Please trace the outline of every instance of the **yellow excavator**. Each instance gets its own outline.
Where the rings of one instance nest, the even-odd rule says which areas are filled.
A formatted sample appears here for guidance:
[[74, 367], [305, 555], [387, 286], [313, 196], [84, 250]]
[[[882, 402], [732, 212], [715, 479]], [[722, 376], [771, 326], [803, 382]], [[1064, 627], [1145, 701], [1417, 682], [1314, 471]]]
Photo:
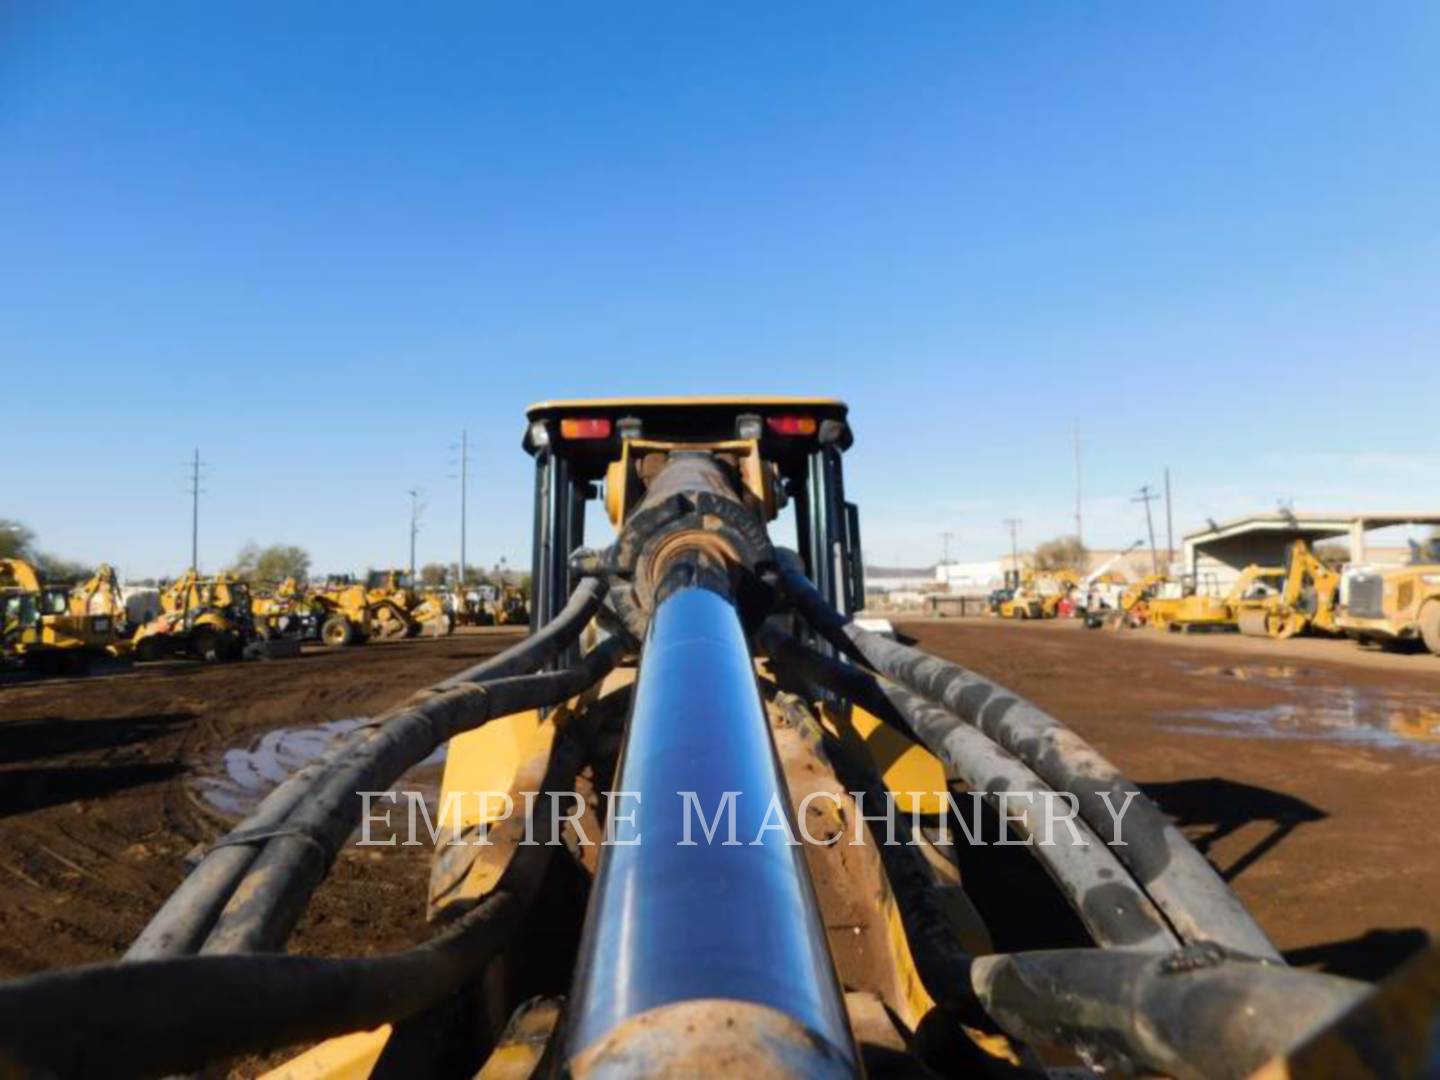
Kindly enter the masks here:
[[192, 568], [160, 594], [161, 614], [137, 630], [133, 640], [136, 659], [147, 661], [179, 656], [209, 663], [240, 660], [247, 645], [256, 638], [251, 597], [248, 585], [233, 574], [222, 573], [212, 577], [201, 577]]
[[91, 579], [77, 587], [45, 583], [36, 565], [20, 558], [0, 559], [0, 648], [4, 663], [44, 674], [84, 674], [98, 663], [129, 658], [130, 646], [125, 637], [124, 609], [113, 570], [103, 563]]
[[[1337, 634], [1341, 632], [1337, 623], [1340, 574], [1317, 557], [1304, 540], [1296, 540], [1289, 546], [1283, 574], [1278, 580], [1264, 571], [1252, 575], [1246, 587], [1249, 593], [1235, 602], [1235, 619], [1241, 633], [1250, 636], [1286, 639], [1302, 634]], [[1254, 584], [1267, 580], [1274, 588], [1256, 596]]]
[[[1290, 968], [1225, 882], [1149, 797], [1062, 721], [977, 673], [856, 625], [864, 590], [858, 509], [846, 497], [843, 463], [854, 442], [847, 407], [830, 399], [707, 398], [548, 402], [529, 409], [524, 443], [537, 473], [531, 635], [503, 653], [455, 673], [343, 735], [202, 853], [121, 960], [0, 982], [0, 1061], [15, 1075], [174, 1075], [221, 1069], [223, 1060], [305, 1047], [274, 1076], [569, 1078], [739, 1076], [825, 1080], [866, 1076], [1042, 1076], [1058, 1060], [1069, 1075], [1246, 1076], [1337, 1031], [1368, 1054], [1412, 1049], [1393, 1032], [1379, 1046], [1357, 1015], [1373, 992], [1362, 982]], [[296, 956], [284, 947], [337, 859], [373, 869], [414, 839], [433, 848], [427, 907], [436, 929], [423, 945], [378, 953], [359, 926], [349, 956]], [[393, 786], [442, 745], [449, 747], [438, 804]], [[613, 535], [586, 537], [585, 503], [602, 492]], [[795, 532], [780, 537], [776, 517], [788, 502]], [[1034, 863], [1017, 875], [1017, 849]]]

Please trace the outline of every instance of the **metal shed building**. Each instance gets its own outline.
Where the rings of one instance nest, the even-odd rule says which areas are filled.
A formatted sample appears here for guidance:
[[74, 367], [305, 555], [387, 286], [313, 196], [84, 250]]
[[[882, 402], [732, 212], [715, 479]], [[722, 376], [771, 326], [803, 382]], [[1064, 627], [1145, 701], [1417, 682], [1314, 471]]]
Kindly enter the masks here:
[[1209, 522], [1208, 527], [1183, 536], [1183, 563], [1186, 573], [1193, 574], [1201, 591], [1225, 592], [1248, 564], [1282, 566], [1288, 545], [1299, 538], [1312, 545], [1329, 540], [1343, 539], [1348, 542], [1351, 563], [1367, 562], [1367, 533], [1376, 529], [1409, 525], [1440, 525], [1440, 513], [1320, 513], [1277, 511], [1241, 517], [1224, 523]]

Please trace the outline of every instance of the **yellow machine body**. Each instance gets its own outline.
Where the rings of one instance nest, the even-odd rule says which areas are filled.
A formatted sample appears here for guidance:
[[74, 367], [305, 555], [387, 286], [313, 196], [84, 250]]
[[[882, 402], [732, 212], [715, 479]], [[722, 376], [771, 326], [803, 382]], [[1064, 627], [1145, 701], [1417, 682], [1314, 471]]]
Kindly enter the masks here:
[[205, 579], [191, 569], [160, 594], [161, 614], [138, 629], [132, 641], [138, 658], [145, 660], [176, 654], [207, 660], [239, 660], [243, 647], [255, 636], [251, 596], [248, 585], [233, 575], [224, 573]]
[[1351, 637], [1379, 642], [1421, 640], [1430, 652], [1440, 655], [1440, 563], [1427, 562], [1386, 569], [1365, 575], [1364, 583], [1352, 580], [1350, 603], [1335, 619], [1336, 628]]
[[[1247, 635], [1284, 639], [1306, 633], [1332, 634], [1337, 632], [1339, 573], [1323, 563], [1303, 540], [1296, 540], [1290, 547], [1278, 590], [1263, 596], [1240, 597], [1237, 601], [1235, 618], [1241, 632]], [[1265, 581], [1268, 575], [1255, 574], [1249, 582]]]
[[113, 570], [104, 564], [90, 580], [75, 588], [45, 583], [38, 569], [25, 559], [0, 559], [0, 618], [3, 622], [3, 658], [32, 667], [72, 667], [92, 658], [127, 656], [131, 647], [124, 637], [124, 612]]
[[[472, 907], [495, 886], [504, 867], [502, 847], [489, 848], [472, 843], [477, 831], [494, 826], [506, 810], [502, 792], [517, 806], [521, 791], [534, 789], [555, 733], [555, 716], [529, 711], [494, 720], [449, 742], [436, 820], [437, 844], [431, 870], [430, 917], [439, 920]], [[833, 954], [845, 985], [863, 990], [846, 996], [858, 1029], [861, 1013], [894, 1017], [913, 1031], [936, 1005], [921, 985], [895, 903], [873, 845], [806, 846]], [[857, 706], [838, 710], [820, 702], [806, 703], [825, 730], [865, 755], [894, 794], [898, 811], [923, 818], [942, 813], [947, 784], [942, 764], [921, 747]], [[269, 1076], [346, 1078], [364, 1076], [383, 1052], [391, 1030], [385, 1027], [326, 1041]], [[807, 792], [799, 778], [822, 772], [808, 767], [809, 743], [774, 705], [778, 692], [763, 661], [755, 665], [770, 707], [777, 748], [791, 784], [792, 811]], [[617, 528], [636, 501], [634, 482], [650, 453], [664, 453], [685, 444], [636, 440], [606, 472], [605, 503]], [[704, 447], [733, 456], [748, 494], [769, 519], [781, 505], [774, 471], [762, 460], [755, 440], [727, 440]], [[928, 847], [937, 883], [951, 898], [945, 909], [956, 933], [979, 953], [991, 949], [986, 931], [958, 888], [958, 872], [943, 849]], [[634, 667], [620, 667], [585, 698], [572, 700], [565, 708], [576, 709], [635, 680]], [[981, 1051], [1006, 1061], [1017, 1061], [1007, 1039], [970, 1032]], [[813, 399], [745, 399], [746, 403], [782, 401], [785, 405], [810, 405]], [[837, 829], [854, 809], [850, 804], [832, 823]], [[493, 800], [462, 797], [475, 792], [497, 793]], [[506, 1055], [503, 1043], [490, 1066]], [[592, 818], [586, 821], [587, 830], [602, 827]]]

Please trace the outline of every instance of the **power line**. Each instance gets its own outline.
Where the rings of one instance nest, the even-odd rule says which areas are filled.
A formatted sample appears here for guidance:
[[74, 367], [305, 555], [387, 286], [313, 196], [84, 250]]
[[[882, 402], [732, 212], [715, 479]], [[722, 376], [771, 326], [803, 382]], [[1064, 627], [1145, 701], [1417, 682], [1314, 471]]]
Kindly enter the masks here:
[[1082, 496], [1082, 473], [1081, 440], [1078, 419], [1074, 424], [1074, 458], [1075, 480], [1075, 521], [1077, 542], [1083, 547]]
[[1012, 553], [1012, 570], [1018, 572], [1020, 568], [1018, 553], [1018, 543], [1017, 539], [1019, 526], [1022, 524], [1021, 519], [1015, 518], [1006, 518], [1003, 523], [1008, 529], [1010, 534]]
[[[459, 465], [458, 477], [460, 484], [460, 545], [458, 569], [459, 578], [458, 583], [460, 590], [464, 589], [466, 581], [467, 551], [468, 467], [469, 463], [468, 444], [468, 429], [462, 429], [462, 439], [457, 448], [453, 443], [450, 448], [459, 450], [459, 459], [451, 463]], [[455, 478], [457, 474], [450, 474], [451, 478]]]
[[411, 502], [410, 517], [410, 542], [409, 571], [413, 582], [415, 573], [416, 553], [416, 539], [419, 529], [419, 516], [424, 507], [419, 502], [419, 489], [408, 489]]
[[1167, 568], [1173, 568], [1174, 560], [1173, 529], [1172, 503], [1171, 494], [1170, 471], [1167, 465], [1164, 472], [1167, 548]]
[[190, 569], [198, 575], [198, 516], [199, 496], [205, 491], [200, 487], [202, 466], [208, 464], [201, 460], [198, 447], [195, 447], [191, 461], [186, 463], [190, 472], [189, 486], [188, 490], [192, 500], [192, 524]]
[[1151, 490], [1150, 486], [1146, 483], [1140, 489], [1138, 494], [1130, 500], [1134, 502], [1140, 502], [1144, 504], [1152, 559], [1152, 572], [1158, 575], [1159, 571], [1158, 553], [1156, 546], [1154, 527], [1150, 504], [1161, 496]]

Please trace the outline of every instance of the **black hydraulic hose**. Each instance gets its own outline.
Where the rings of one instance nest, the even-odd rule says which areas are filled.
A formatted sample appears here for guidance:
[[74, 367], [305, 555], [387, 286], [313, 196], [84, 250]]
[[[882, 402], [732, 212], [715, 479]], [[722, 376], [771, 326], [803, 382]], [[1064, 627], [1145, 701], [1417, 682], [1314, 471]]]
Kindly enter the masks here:
[[1073, 805], [1064, 807], [1068, 814], [1055, 813], [1057, 794], [1018, 759], [954, 715], [902, 688], [881, 683], [864, 671], [821, 654], [767, 625], [758, 633], [758, 642], [782, 670], [793, 671], [838, 692], [889, 723], [897, 712], [904, 722], [900, 727], [943, 762], [948, 775], [986, 798], [1030, 842], [1029, 849], [1059, 888], [1098, 945], [1170, 952], [1181, 944], [1158, 911], [1112, 851], [1083, 822], [1059, 820], [1073, 814]]
[[1163, 956], [1130, 950], [1061, 950], [978, 957], [971, 967], [975, 990], [988, 1013], [1008, 1034], [1035, 1044], [1079, 1049], [1091, 1064], [1120, 1075], [1157, 1074], [1188, 1080], [1249, 1076], [1339, 1017], [1372, 989], [1357, 981], [1233, 958], [1221, 947], [1209, 942]]
[[598, 683], [626, 653], [626, 640], [611, 636], [573, 666], [562, 671], [499, 679], [479, 685], [466, 684], [440, 693], [390, 719], [373, 738], [322, 779], [316, 790], [288, 816], [283, 828], [269, 839], [225, 906], [202, 950], [206, 955], [269, 951], [281, 947], [362, 814], [361, 791], [384, 791], [449, 738], [498, 717], [533, 708], [556, 705]]
[[[459, 991], [510, 943], [544, 877], [550, 857], [563, 841], [552, 832], [558, 818], [548, 798], [535, 800], [528, 828], [539, 843], [518, 845], [495, 889], [461, 919], [426, 943], [395, 954], [351, 958], [326, 958], [272, 954], [236, 956], [191, 956], [89, 966], [48, 972], [0, 983], [0, 1074], [57, 1076], [156, 1076], [195, 1071], [205, 1064], [242, 1054], [262, 1053], [404, 1019]], [[553, 796], [570, 792], [598, 722], [598, 712], [558, 732], [541, 787]]]
[[[833, 644], [896, 683], [959, 716], [1018, 758], [1057, 791], [1069, 791], [1077, 797], [1080, 818], [1112, 849], [1186, 942], [1213, 941], [1239, 952], [1283, 964], [1277, 951], [1228, 886], [1150, 799], [1083, 739], [1034, 705], [1005, 688], [962, 667], [862, 629], [830, 606], [803, 574], [791, 567], [781, 566], [785, 589], [808, 623]], [[1123, 822], [1117, 846], [1117, 817]]]
[[[125, 954], [128, 960], [181, 955], [199, 950], [220, 912], [257, 855], [264, 840], [281, 828], [291, 813], [332, 770], [369, 740], [386, 717], [381, 717], [347, 734], [319, 759], [308, 764], [270, 793], [248, 817], [214, 846], [171, 895]], [[511, 648], [455, 675], [432, 690], [536, 671], [574, 641], [601, 606], [607, 589], [603, 581], [588, 578], [578, 586], [566, 606], [550, 623]]]

